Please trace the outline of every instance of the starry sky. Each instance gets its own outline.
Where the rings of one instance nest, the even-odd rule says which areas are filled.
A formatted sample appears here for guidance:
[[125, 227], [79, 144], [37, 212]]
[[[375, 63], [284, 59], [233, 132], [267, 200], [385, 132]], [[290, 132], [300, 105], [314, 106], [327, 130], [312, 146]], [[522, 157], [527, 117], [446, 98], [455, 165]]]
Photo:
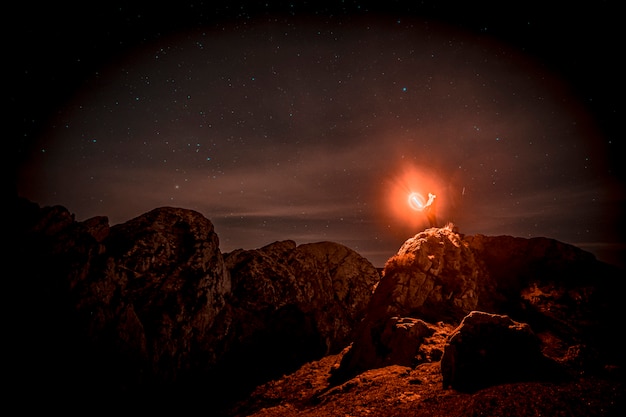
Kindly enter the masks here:
[[410, 194], [425, 199], [433, 192], [438, 225], [453, 221], [462, 233], [555, 238], [593, 252], [598, 258], [620, 264], [624, 257], [624, 136], [618, 125], [624, 115], [617, 98], [622, 81], [616, 12], [608, 1], [552, 11], [532, 2], [511, 6], [486, 3], [477, 6], [451, 2], [279, 2], [198, 2], [142, 6], [127, 2], [96, 2], [70, 7], [48, 5], [36, 10], [14, 5], [9, 53], [13, 76], [8, 79], [9, 120], [17, 194], [43, 205], [63, 204], [81, 220], [104, 214], [116, 225], [162, 205], [196, 209], [214, 223], [222, 251], [257, 248], [277, 240], [294, 239], [298, 244], [327, 240], [345, 244], [381, 267], [407, 238], [429, 226], [426, 215], [410, 203]]

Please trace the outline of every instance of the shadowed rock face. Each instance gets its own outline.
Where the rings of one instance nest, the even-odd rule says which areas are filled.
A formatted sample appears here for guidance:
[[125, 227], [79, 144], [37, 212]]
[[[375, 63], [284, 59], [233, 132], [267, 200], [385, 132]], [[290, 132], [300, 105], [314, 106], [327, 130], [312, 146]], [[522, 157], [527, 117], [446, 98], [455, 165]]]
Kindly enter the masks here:
[[540, 341], [528, 324], [516, 322], [506, 316], [474, 311], [467, 315], [450, 337], [445, 347], [441, 362], [441, 368], [444, 388], [451, 387], [463, 391], [473, 391], [496, 384], [542, 379], [556, 376], [556, 366], [541, 354]]
[[174, 381], [196, 372], [208, 370], [217, 358], [210, 345], [216, 317], [224, 306], [230, 290], [230, 277], [225, 271], [217, 237], [210, 222], [198, 213], [188, 210], [169, 208], [156, 209], [124, 224], [108, 227], [107, 218], [96, 218], [76, 223], [64, 207], [54, 207], [32, 212], [33, 217], [22, 219], [24, 241], [19, 246], [19, 257], [25, 264], [20, 280], [24, 297], [32, 302], [33, 321], [45, 316], [41, 327], [54, 342], [50, 345], [32, 344], [27, 359], [34, 367], [51, 368], [46, 374], [65, 373], [78, 391], [89, 385], [95, 390], [128, 390], [158, 381]]
[[[278, 377], [286, 372], [294, 370], [305, 361], [316, 359], [330, 353], [336, 353], [350, 343], [356, 324], [361, 320], [379, 276], [377, 270], [367, 261], [355, 252], [341, 245], [329, 241], [297, 246], [293, 240], [273, 243], [257, 250], [238, 250], [226, 255], [226, 263], [233, 285], [228, 305], [217, 321], [228, 326], [215, 333], [224, 335], [225, 358], [220, 364], [221, 383], [227, 383], [230, 377], [235, 376], [231, 383], [236, 386], [241, 386], [240, 372], [247, 372], [251, 369], [259, 369], [258, 375]], [[251, 376], [249, 380], [251, 387], [260, 380]]]
[[[292, 241], [278, 242], [257, 250], [236, 251], [225, 256], [219, 251], [219, 240], [210, 221], [195, 211], [168, 207], [156, 209], [120, 225], [109, 227], [105, 216], [77, 223], [64, 207], [42, 208], [21, 201], [17, 260], [21, 264], [19, 293], [32, 307], [26, 322], [35, 322], [48, 333], [43, 335], [34, 330], [24, 342], [29, 348], [22, 352], [31, 365], [33, 374], [40, 371], [51, 376], [64, 373], [74, 389], [110, 392], [114, 395], [135, 390], [147, 392], [175, 384], [195, 392], [211, 386], [213, 398], [235, 388], [243, 392], [258, 382], [344, 347], [350, 340], [355, 324], [361, 320], [379, 274], [370, 263], [355, 252], [341, 245], [327, 242], [297, 246]], [[36, 343], [39, 337], [57, 341], [50, 346]]]
[[297, 246], [293, 241], [277, 242], [257, 250], [236, 251], [228, 255], [226, 260], [233, 284], [231, 304], [239, 309], [244, 309], [253, 315], [276, 311], [290, 307], [294, 308], [311, 319], [318, 330], [324, 353], [337, 352], [349, 343], [356, 323], [360, 320], [372, 294], [374, 286], [378, 281], [378, 274], [371, 264], [355, 252], [341, 245], [330, 242], [322, 242]]
[[[149, 373], [165, 380], [176, 380], [180, 375], [206, 368], [214, 358], [207, 358], [206, 353], [212, 337], [211, 330], [217, 316], [224, 306], [231, 287], [230, 278], [226, 273], [218, 239], [210, 222], [197, 212], [173, 208], [159, 208], [123, 224], [112, 227], [109, 237], [104, 241], [105, 253], [98, 259], [99, 267], [91, 271], [84, 296], [79, 299], [79, 309], [90, 309], [90, 334], [93, 338], [103, 333], [105, 327], [112, 326], [112, 336], [118, 335], [123, 339], [115, 342], [131, 350], [147, 364]], [[99, 300], [92, 297], [99, 294]]]

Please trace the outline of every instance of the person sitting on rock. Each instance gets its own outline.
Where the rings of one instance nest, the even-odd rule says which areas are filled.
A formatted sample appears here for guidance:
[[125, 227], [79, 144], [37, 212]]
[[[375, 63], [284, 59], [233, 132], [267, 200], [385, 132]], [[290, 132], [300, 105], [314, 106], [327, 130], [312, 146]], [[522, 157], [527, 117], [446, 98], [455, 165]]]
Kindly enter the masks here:
[[435, 201], [436, 195], [429, 192], [428, 197], [429, 197], [427, 202], [425, 205], [423, 210], [426, 215], [429, 222], [430, 227], [436, 227], [437, 223], [435, 208]]

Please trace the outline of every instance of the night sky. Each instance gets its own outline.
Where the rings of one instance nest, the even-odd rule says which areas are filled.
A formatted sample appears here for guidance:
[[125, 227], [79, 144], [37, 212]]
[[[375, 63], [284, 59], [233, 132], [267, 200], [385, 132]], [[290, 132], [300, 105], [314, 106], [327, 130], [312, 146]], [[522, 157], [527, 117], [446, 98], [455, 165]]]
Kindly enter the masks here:
[[610, 262], [624, 263], [624, 148], [622, 96], [623, 87], [622, 30], [618, 30], [617, 11], [609, 1], [552, 10], [531, 3], [457, 6], [454, 2], [336, 2], [330, 7], [321, 2], [198, 3], [142, 6], [99, 2], [70, 7], [18, 8], [11, 11], [8, 90], [9, 122], [18, 194], [42, 205], [63, 204], [81, 220], [104, 214], [115, 225], [162, 205], [196, 209], [214, 223], [222, 251], [256, 248], [277, 240], [294, 239], [298, 244], [326, 240], [343, 243], [381, 267], [407, 238], [429, 226], [424, 212], [415, 209], [433, 192], [438, 225], [453, 221], [462, 233], [553, 238], [579, 246]]

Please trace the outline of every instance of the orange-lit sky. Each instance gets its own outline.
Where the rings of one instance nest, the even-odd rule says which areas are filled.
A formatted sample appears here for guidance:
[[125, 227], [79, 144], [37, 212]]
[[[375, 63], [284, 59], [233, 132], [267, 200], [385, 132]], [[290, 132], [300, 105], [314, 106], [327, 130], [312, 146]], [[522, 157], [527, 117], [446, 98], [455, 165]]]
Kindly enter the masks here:
[[292, 239], [299, 243], [328, 240], [344, 243], [380, 266], [410, 237], [428, 225], [424, 215], [408, 207], [409, 193], [436, 194], [437, 220], [443, 225], [450, 220], [465, 234], [544, 236], [572, 243], [612, 261], [624, 255], [623, 186], [623, 136], [616, 128], [621, 112], [613, 86], [620, 75], [611, 9], [572, 9], [553, 13], [529, 2], [514, 14], [484, 6], [439, 7], [442, 3], [390, 2], [385, 7], [371, 2], [313, 6], [283, 5], [261, 6], [232, 2], [227, 6], [170, 6], [84, 5], [71, 10], [16, 11], [22, 29], [13, 48], [16, 80], [10, 92], [17, 149], [17, 193], [42, 205], [62, 204], [81, 220], [105, 214], [114, 225], [162, 205], [195, 209], [214, 222], [223, 250], [259, 247], [277, 240]]

